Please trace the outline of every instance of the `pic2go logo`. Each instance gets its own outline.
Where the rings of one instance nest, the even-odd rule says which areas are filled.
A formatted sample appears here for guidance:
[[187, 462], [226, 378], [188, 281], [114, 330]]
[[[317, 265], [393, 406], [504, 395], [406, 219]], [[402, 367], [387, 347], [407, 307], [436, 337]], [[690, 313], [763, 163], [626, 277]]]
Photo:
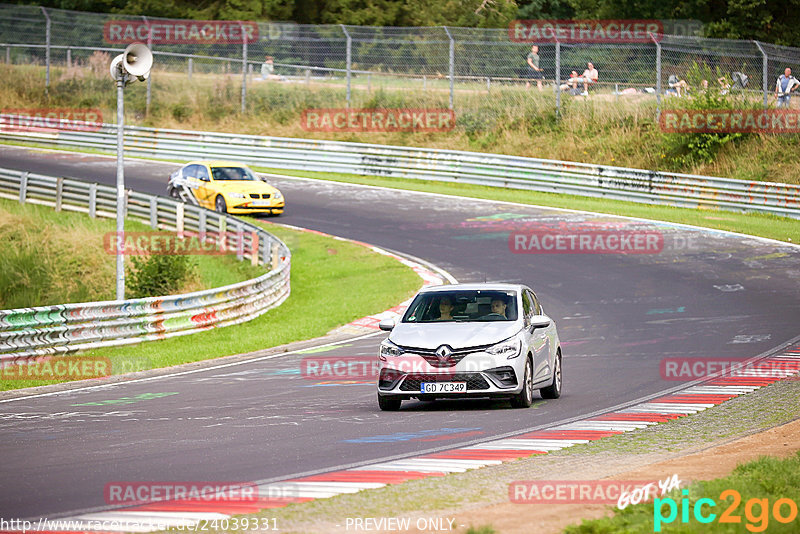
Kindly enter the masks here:
[[[788, 498], [782, 498], [775, 501], [770, 509], [769, 499], [750, 498], [745, 504], [746, 529], [751, 532], [763, 532], [768, 528], [770, 515], [780, 523], [787, 524], [796, 520], [798, 513], [797, 503]], [[718, 505], [713, 499], [705, 498], [698, 499], [692, 506], [689, 502], [689, 490], [685, 489], [681, 491], [684, 497], [680, 501], [681, 523], [685, 524], [690, 522], [690, 509], [696, 521], [705, 524], [712, 523], [717, 519], [717, 515], [710, 510]], [[661, 532], [663, 524], [671, 524], [678, 518], [679, 506], [674, 499], [668, 497], [654, 499], [654, 532]], [[722, 492], [719, 497], [720, 500], [734, 499], [719, 517], [718, 522], [740, 524], [742, 520], [741, 516], [735, 514], [742, 500], [740, 494], [737, 490], [729, 489]], [[668, 509], [668, 515], [664, 515], [665, 504]]]

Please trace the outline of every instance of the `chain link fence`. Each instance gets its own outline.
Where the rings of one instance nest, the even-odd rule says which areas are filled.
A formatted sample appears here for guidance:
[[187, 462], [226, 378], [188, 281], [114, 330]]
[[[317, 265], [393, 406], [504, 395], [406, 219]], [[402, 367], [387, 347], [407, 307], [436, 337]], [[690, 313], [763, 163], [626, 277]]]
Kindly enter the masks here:
[[[139, 40], [150, 45], [155, 57], [153, 73], [147, 84], [147, 111], [151, 106], [152, 86], [169, 77], [192, 83], [196, 79], [225, 77], [241, 85], [241, 109], [244, 113], [254, 103], [253, 92], [267, 84], [281, 83], [326, 95], [305, 100], [333, 107], [402, 107], [423, 106], [492, 113], [493, 108], [523, 106], [556, 111], [576, 99], [656, 103], [656, 114], [665, 106], [664, 99], [707, 87], [724, 91], [737, 91], [769, 107], [776, 80], [785, 67], [800, 67], [800, 49], [757, 42], [663, 35], [651, 35], [651, 42], [538, 43], [542, 78], [541, 93], [525, 62], [532, 43], [511, 40], [508, 29], [429, 27], [398, 28], [259, 22], [174, 21], [146, 17], [79, 12], [38, 7], [0, 4], [0, 59], [6, 63], [44, 66], [47, 73], [45, 83], [49, 87], [52, 67], [59, 68], [61, 77], [69, 76], [70, 69], [92, 69], [97, 73], [106, 72], [111, 59], [128, 43]], [[593, 63], [600, 77], [584, 94], [582, 84], [570, 82], [573, 72], [581, 76], [589, 61]], [[232, 28], [239, 24], [257, 27], [249, 39], [234, 35]], [[185, 33], [175, 36], [175, 25], [186, 23]], [[272, 67], [265, 67], [267, 55], [273, 57]], [[222, 32], [214, 24], [227, 26]]]

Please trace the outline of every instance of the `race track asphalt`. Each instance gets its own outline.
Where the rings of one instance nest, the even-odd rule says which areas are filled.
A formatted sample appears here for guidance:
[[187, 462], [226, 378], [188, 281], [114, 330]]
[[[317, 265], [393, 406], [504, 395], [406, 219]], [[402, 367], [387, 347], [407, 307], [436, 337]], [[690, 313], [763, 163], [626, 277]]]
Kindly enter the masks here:
[[[425, 259], [447, 270], [461, 282], [504, 281], [529, 283], [537, 292], [547, 313], [556, 319], [564, 353], [564, 396], [552, 402], [538, 399], [529, 410], [515, 410], [502, 400], [407, 402], [396, 414], [378, 411], [374, 383], [324, 384], [301, 376], [301, 358], [308, 356], [375, 356], [382, 333], [308, 354], [287, 354], [225, 367], [49, 396], [0, 403], [0, 517], [31, 518], [61, 516], [105, 507], [102, 488], [113, 481], [250, 481], [277, 480], [441, 448], [546, 426], [639, 399], [681, 385], [660, 375], [664, 358], [747, 358], [779, 346], [797, 335], [800, 307], [800, 249], [741, 236], [596, 215], [284, 177], [268, 180], [287, 196], [286, 214], [272, 220], [358, 240]], [[540, 236], [566, 230], [595, 234], [612, 228], [619, 233], [647, 233], [659, 236], [660, 248], [637, 254], [523, 253], [513, 250], [509, 232]], [[115, 184], [115, 160], [104, 157], [0, 147], [0, 167]], [[163, 195], [167, 176], [178, 165], [130, 160], [126, 165], [126, 183], [129, 188]]]

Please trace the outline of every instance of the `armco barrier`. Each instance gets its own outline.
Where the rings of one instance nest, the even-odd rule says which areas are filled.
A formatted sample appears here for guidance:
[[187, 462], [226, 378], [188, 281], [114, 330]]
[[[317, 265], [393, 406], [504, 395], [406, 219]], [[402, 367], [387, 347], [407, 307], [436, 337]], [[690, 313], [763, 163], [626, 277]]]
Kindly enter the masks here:
[[[577, 195], [673, 206], [759, 212], [800, 219], [800, 186], [661, 172], [532, 158], [459, 151], [218, 133], [130, 127], [126, 128], [125, 149], [127, 155], [185, 160], [213, 158], [230, 158], [256, 165], [282, 169], [321, 171], [465, 183]], [[32, 142], [46, 146], [77, 149], [86, 148], [112, 152], [116, 149], [116, 125], [103, 125], [98, 131], [90, 132], [40, 128], [35, 131], [11, 131], [3, 127], [12, 116], [0, 114], [0, 140]]]
[[[66, 353], [98, 347], [128, 344], [183, 335], [207, 329], [241, 323], [252, 319], [281, 304], [290, 293], [290, 252], [284, 243], [261, 228], [236, 218], [162, 197], [126, 191], [127, 217], [148, 223], [154, 229], [196, 233], [202, 236], [223, 235], [227, 249], [238, 250], [237, 257], [269, 267], [269, 272], [255, 279], [223, 287], [188, 294], [116, 301], [58, 305], [0, 311], [0, 364], [43, 355]], [[115, 217], [116, 189], [108, 186], [0, 168], [0, 197], [54, 207], [58, 210], [85, 212], [92, 216]]]

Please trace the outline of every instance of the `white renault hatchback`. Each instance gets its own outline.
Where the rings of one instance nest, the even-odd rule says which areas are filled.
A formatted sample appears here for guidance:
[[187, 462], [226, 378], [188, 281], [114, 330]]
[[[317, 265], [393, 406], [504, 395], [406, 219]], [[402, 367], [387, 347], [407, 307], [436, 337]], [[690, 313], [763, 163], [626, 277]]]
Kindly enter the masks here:
[[561, 395], [562, 380], [560, 343], [554, 321], [546, 315], [534, 292], [527, 286], [515, 284], [459, 284], [425, 288], [418, 293], [399, 322], [390, 319], [380, 322], [380, 329], [392, 332], [379, 348], [380, 370], [378, 381], [378, 402], [381, 410], [398, 410], [403, 400], [414, 398], [429, 400], [440, 398], [488, 397], [508, 397], [514, 407], [526, 408], [532, 404], [534, 390], [538, 389], [543, 398], [554, 399]]

